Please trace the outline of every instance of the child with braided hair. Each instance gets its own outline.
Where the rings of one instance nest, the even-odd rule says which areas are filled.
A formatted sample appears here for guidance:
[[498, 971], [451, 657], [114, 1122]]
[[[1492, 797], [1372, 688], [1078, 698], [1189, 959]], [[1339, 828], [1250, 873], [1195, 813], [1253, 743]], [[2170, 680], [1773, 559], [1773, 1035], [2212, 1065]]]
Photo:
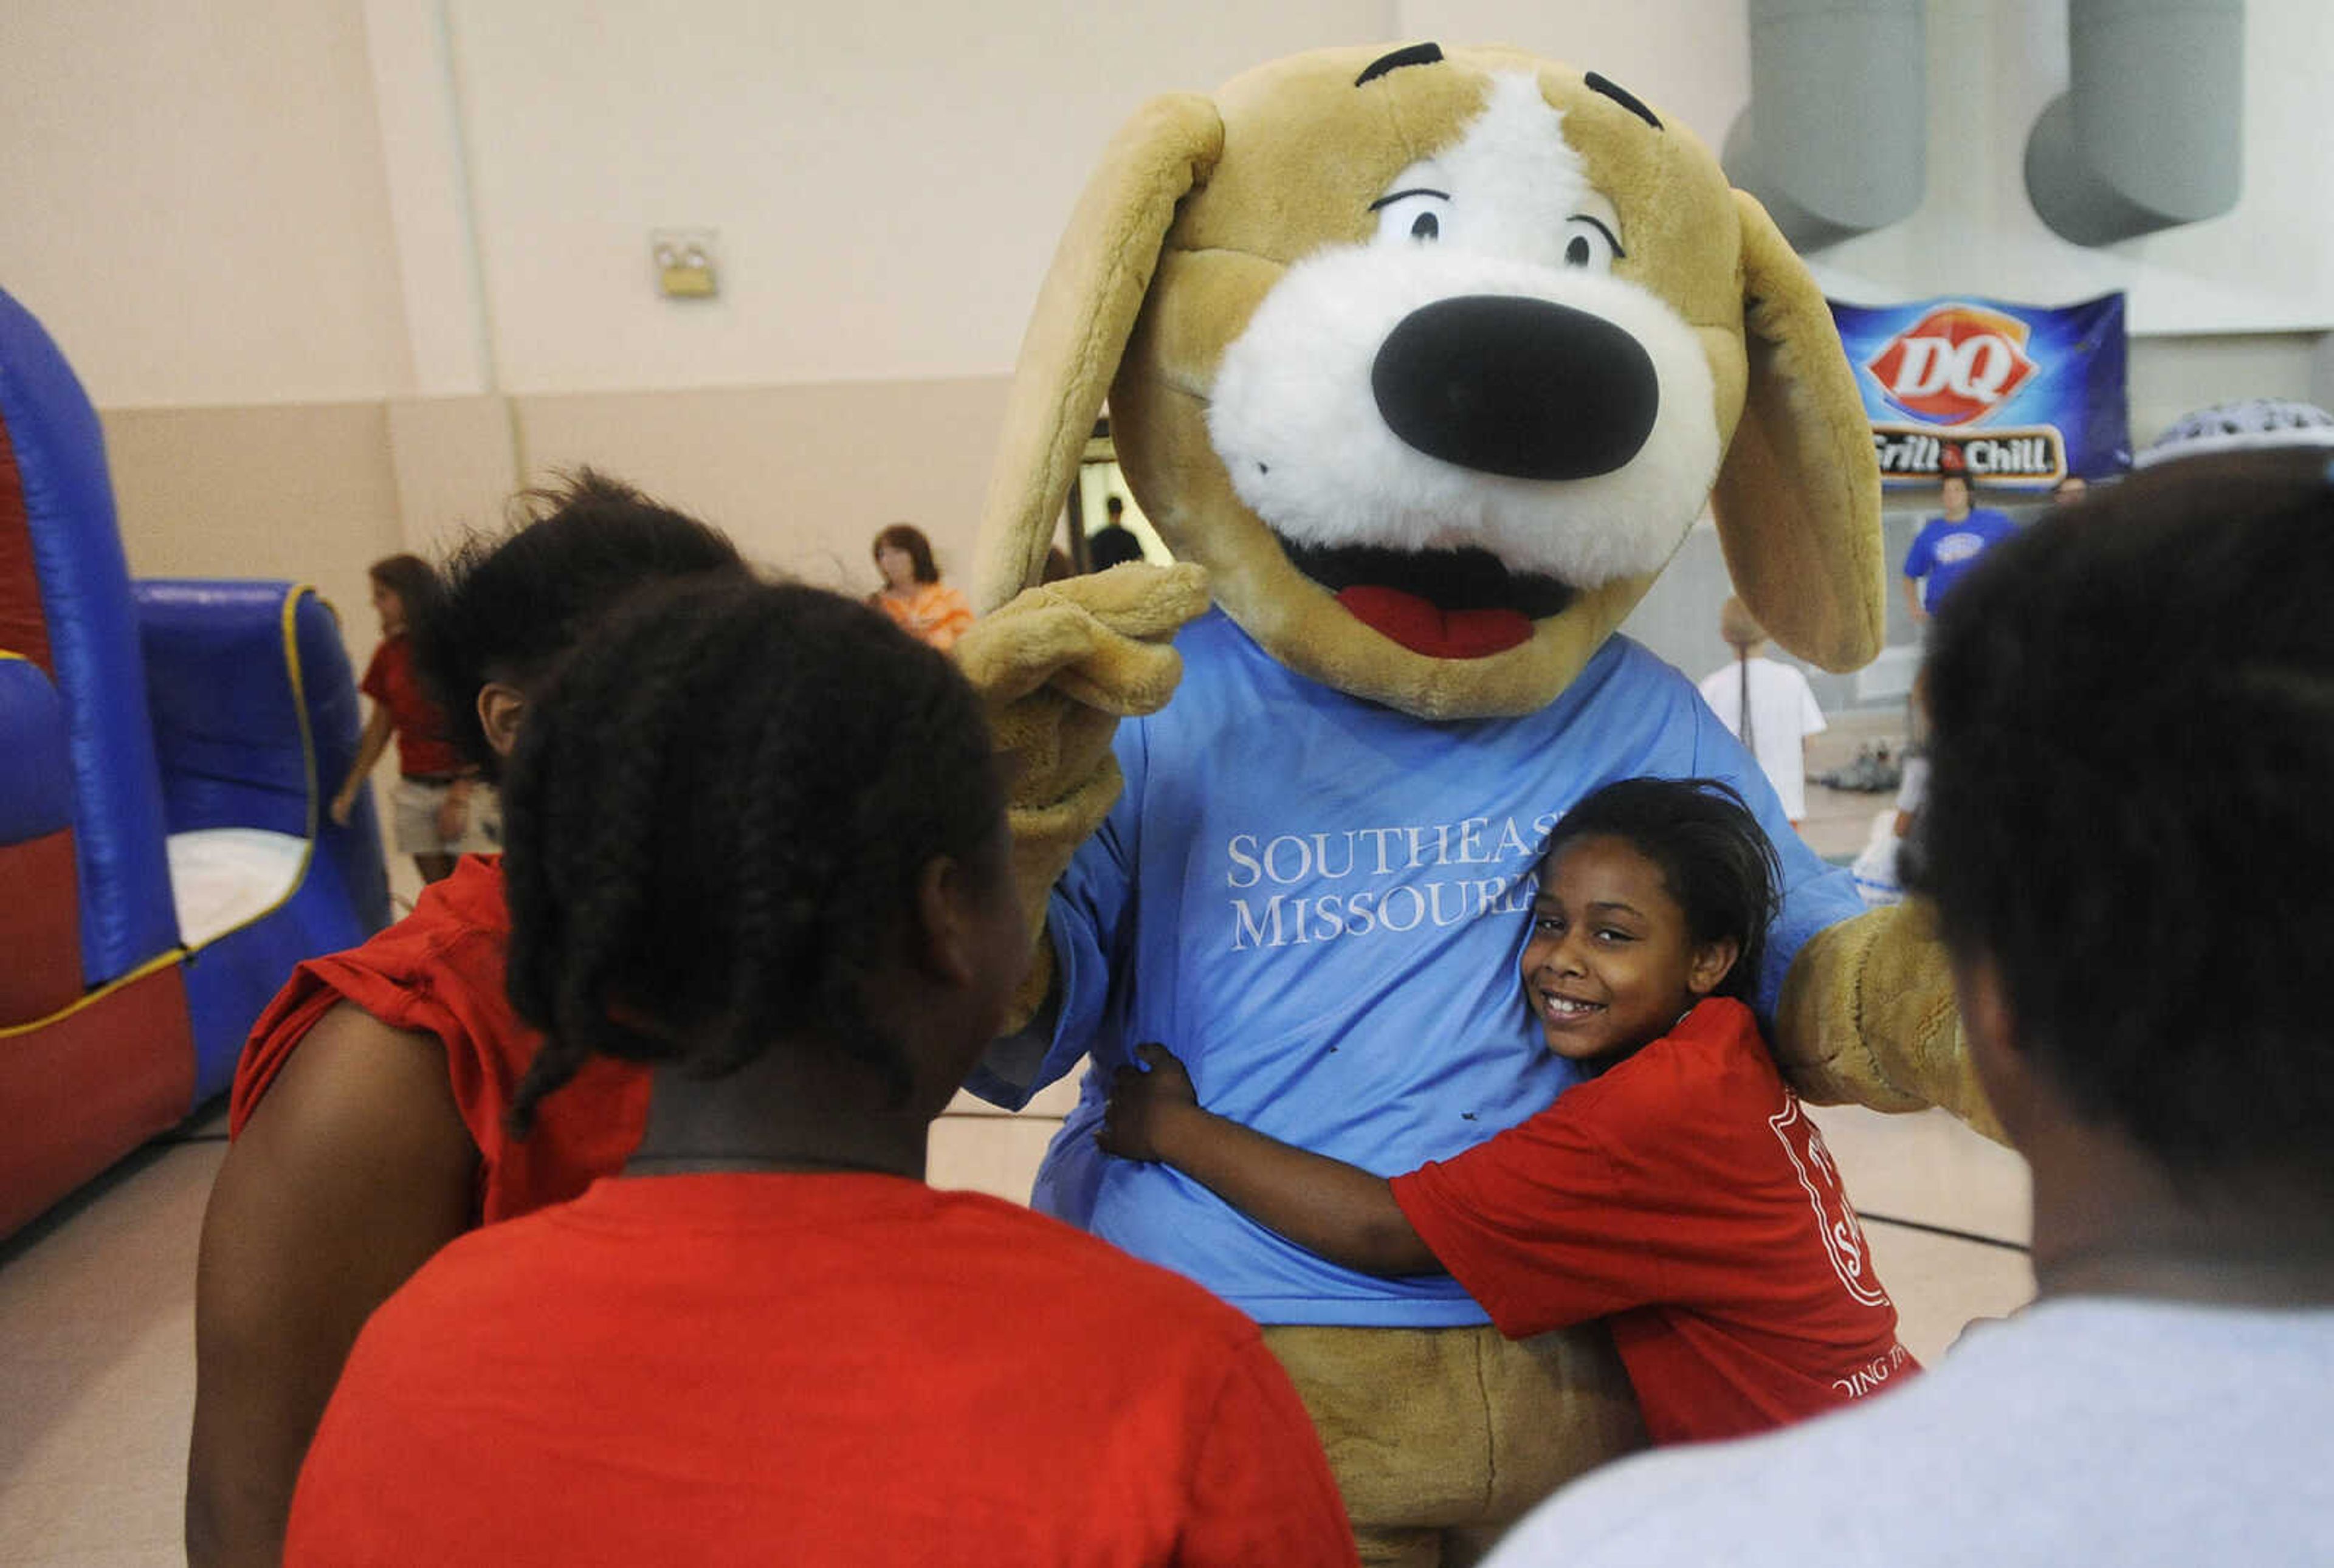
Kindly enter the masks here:
[[[599, 1063], [525, 1142], [506, 1135], [504, 1113], [541, 1036], [509, 1010], [503, 982], [509, 925], [498, 859], [471, 856], [424, 891], [412, 914], [358, 948], [302, 964], [255, 1026], [233, 1084], [229, 1146], [207, 1211], [197, 1283], [198, 1383], [186, 1511], [188, 1555], [196, 1566], [276, 1563], [298, 1465], [352, 1342], [368, 1314], [427, 1257], [463, 1231], [574, 1195], [631, 1152], [646, 1111], [645, 1079], [618, 1063]], [[621, 598], [645, 584], [709, 572], [744, 575], [736, 548], [717, 531], [587, 469], [562, 489], [521, 497], [532, 520], [463, 547], [412, 627], [415, 664], [442, 706], [454, 747], [490, 782], [511, 747], [525, 711], [555, 669]]]
[[651, 1069], [648, 1129], [624, 1168], [575, 1200], [461, 1238], [434, 1258], [366, 1325], [315, 1438], [293, 1508], [287, 1563], [964, 1564], [1351, 1564], [1355, 1548], [1305, 1410], [1251, 1323], [1189, 1283], [1016, 1205], [923, 1184], [927, 1129], [996, 1033], [1026, 967], [1026, 927], [1008, 868], [1003, 783], [977, 696], [950, 662], [862, 604], [805, 587], [724, 584], [681, 589], [636, 607], [573, 661], [523, 731], [506, 784], [513, 1004], [548, 1035], [511, 1107], [518, 1123], [552, 1115], [591, 1066], [612, 1059]]

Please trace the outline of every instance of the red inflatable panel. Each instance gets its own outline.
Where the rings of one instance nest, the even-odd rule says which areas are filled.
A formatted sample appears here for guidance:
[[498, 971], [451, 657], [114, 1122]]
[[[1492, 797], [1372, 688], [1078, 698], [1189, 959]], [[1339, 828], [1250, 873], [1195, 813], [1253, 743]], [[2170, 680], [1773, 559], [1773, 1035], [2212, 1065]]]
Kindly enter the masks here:
[[0, 1028], [30, 1023], [66, 1008], [82, 995], [78, 932], [76, 863], [72, 832], [64, 828], [29, 842], [0, 847], [0, 887], [8, 890], [0, 900], [0, 953], [8, 956], [0, 966]]
[[179, 956], [175, 955], [36, 1024], [0, 1030], [0, 1104], [8, 1107], [9, 1127], [0, 1140], [0, 1236], [5, 1236], [119, 1159], [123, 1150], [175, 1125], [185, 1114], [192, 1095], [194, 1056]]
[[27, 511], [21, 476], [4, 420], [0, 420], [0, 649], [23, 655], [48, 673], [53, 673], [43, 601], [34, 571]]

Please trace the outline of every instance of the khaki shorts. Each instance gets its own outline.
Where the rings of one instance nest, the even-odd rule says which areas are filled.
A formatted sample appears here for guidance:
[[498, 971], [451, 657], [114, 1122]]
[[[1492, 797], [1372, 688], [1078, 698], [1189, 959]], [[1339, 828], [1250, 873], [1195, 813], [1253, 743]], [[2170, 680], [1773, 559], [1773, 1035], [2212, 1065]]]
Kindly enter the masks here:
[[501, 824], [498, 798], [491, 786], [474, 781], [471, 785], [464, 832], [449, 841], [441, 837], [437, 828], [437, 812], [452, 789], [452, 784], [401, 775], [391, 793], [392, 832], [397, 852], [409, 855], [495, 853], [501, 849]]
[[1595, 1465], [1645, 1445], [1644, 1430], [1630, 1386], [1603, 1328], [1591, 1324], [1513, 1342], [1486, 1326], [1433, 1329], [1268, 1325], [1262, 1331], [1313, 1418], [1346, 1506], [1365, 1564], [1423, 1568], [1472, 1563], [1498, 1535], [1560, 1485]]

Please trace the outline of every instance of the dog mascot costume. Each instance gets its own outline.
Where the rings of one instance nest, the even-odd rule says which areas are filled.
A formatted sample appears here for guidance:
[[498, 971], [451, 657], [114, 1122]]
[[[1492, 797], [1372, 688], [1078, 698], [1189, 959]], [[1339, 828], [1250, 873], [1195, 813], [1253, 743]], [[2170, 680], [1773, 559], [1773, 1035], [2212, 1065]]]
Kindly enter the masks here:
[[[1793, 836], [1760, 772], [1680, 675], [1614, 631], [1711, 504], [1736, 588], [1780, 643], [1831, 669], [1857, 667], [1880, 646], [1883, 609], [1877, 476], [1865, 418], [1822, 296], [1771, 224], [1700, 142], [1612, 82], [1516, 52], [1421, 46], [1311, 53], [1142, 109], [1107, 149], [1063, 241], [1025, 341], [982, 534], [985, 619], [959, 649], [1020, 771], [1014, 793], [1017, 872], [1038, 928], [1027, 1027], [994, 1048], [971, 1086], [1012, 1106], [1090, 1053], [1096, 1069], [1038, 1179], [1037, 1205], [1201, 1282], [1259, 1319], [1313, 1411], [1371, 1561], [1434, 1563], [1446, 1544], [1497, 1530], [1567, 1477], [1644, 1441], [1625, 1380], [1596, 1324], [1509, 1344], [1447, 1277], [1384, 1280], [1349, 1273], [1282, 1242], [1169, 1169], [1105, 1159], [1092, 1141], [1110, 1073], [1147, 1040], [1179, 1053], [1210, 1108], [1282, 1139], [1390, 1175], [1461, 1150], [1546, 1107], [1575, 1072], [1540, 1044], [1514, 978], [1538, 845], [1554, 819], [1595, 787], [1631, 774], [1719, 775], [1741, 789], [1783, 852], [1788, 891], [1759, 992], [1788, 1074], [1808, 1097], [1901, 1110], [1938, 1103], [1990, 1126], [1961, 1049], [1943, 958], [1914, 910], [1874, 911]], [[1120, 462], [1177, 561], [1031, 589], [1105, 392]]]

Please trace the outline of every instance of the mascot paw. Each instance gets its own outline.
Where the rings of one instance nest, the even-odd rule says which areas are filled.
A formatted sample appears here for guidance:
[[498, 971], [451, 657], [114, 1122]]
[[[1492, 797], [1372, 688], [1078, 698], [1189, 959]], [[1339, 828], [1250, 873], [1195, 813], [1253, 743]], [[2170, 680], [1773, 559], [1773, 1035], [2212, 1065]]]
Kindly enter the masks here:
[[1789, 972], [1778, 1010], [1774, 1046], [1779, 1064], [1804, 1097], [1818, 1103], [1857, 1103], [1889, 1112], [1940, 1105], [1990, 1139], [2007, 1141], [1976, 1075], [1962, 1035], [1946, 953], [1927, 905], [1915, 900], [1877, 909], [1820, 933], [1803, 947]]
[[1166, 642], [1181, 626], [1206, 610], [1208, 596], [1205, 572], [1194, 563], [1166, 565], [1131, 564], [1027, 589], [968, 630], [953, 649], [960, 667], [989, 704], [993, 721], [1008, 705], [1049, 686], [1075, 701], [1114, 717], [1150, 713], [1163, 706], [1180, 674], [1180, 662]]
[[996, 746], [1017, 764], [1008, 798], [1016, 880], [1034, 929], [1042, 929], [1046, 894], [1078, 846], [1097, 828], [1117, 797], [1121, 778], [1109, 747], [1119, 717], [1157, 712], [1172, 694], [1182, 667], [1168, 640], [1209, 603], [1205, 572], [1194, 564], [1131, 565], [1028, 589], [968, 630], [952, 652], [986, 702]]

